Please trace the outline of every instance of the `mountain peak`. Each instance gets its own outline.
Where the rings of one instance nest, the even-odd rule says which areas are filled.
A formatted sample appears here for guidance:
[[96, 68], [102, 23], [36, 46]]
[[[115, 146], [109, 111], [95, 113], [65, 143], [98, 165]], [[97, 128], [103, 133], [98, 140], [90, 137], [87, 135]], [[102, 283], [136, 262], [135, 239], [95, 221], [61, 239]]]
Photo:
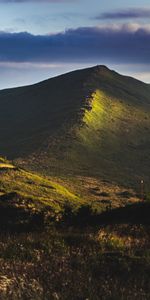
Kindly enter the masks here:
[[110, 71], [110, 69], [105, 65], [98, 65], [94, 66], [95, 69], [100, 70], [105, 70]]
[[103, 65], [97, 65], [92, 68], [91, 69], [92, 73], [93, 73], [99, 76], [101, 75], [112, 76], [114, 73], [114, 71], [109, 69], [107, 66]]
[[91, 66], [91, 71], [103, 73], [104, 72], [112, 72], [107, 66], [103, 65], [96, 65], [92, 67]]

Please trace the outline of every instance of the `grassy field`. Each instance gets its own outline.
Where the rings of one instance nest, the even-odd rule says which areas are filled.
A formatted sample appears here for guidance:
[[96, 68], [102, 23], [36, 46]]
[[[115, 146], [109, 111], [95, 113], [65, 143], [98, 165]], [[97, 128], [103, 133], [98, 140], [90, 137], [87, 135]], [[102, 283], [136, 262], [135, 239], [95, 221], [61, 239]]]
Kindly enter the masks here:
[[95, 300], [124, 300], [129, 299], [136, 300], [148, 300], [150, 293], [149, 275], [150, 271], [150, 224], [149, 219], [150, 203], [146, 201], [142, 202], [139, 195], [132, 189], [126, 189], [111, 182], [95, 178], [78, 176], [74, 177], [47, 177], [21, 169], [1, 157], [0, 162], [0, 282], [0, 299], [15, 300], [59, 300], [79, 300], [84, 299]]

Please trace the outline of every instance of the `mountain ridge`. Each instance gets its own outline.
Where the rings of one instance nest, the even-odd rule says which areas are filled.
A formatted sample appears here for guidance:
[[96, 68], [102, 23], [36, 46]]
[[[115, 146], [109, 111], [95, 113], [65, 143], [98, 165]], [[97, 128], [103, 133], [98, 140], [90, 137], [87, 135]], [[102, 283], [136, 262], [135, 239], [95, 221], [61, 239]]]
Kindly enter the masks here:
[[143, 177], [148, 183], [149, 177], [150, 137], [150, 119], [149, 115], [150, 109], [150, 85], [144, 83], [130, 77], [121, 75], [115, 72], [110, 70], [105, 66], [96, 66], [94, 67], [70, 72], [27, 87], [22, 87], [0, 91], [0, 133], [1, 145], [0, 149], [1, 155], [5, 155], [12, 159], [17, 159], [18, 163], [26, 165], [41, 172], [52, 173], [68, 173], [83, 174], [91, 176], [98, 176], [119, 182], [136, 183]]

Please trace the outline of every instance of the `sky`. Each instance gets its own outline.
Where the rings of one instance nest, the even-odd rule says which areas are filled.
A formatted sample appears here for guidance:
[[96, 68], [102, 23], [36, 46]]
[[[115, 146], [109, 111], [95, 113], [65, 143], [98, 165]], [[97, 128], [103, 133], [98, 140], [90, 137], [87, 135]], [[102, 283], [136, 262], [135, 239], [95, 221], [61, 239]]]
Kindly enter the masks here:
[[24, 85], [32, 84], [43, 80], [72, 70], [84, 68], [96, 65], [107, 65], [110, 69], [114, 69], [120, 73], [134, 77], [145, 82], [150, 83], [150, 1], [145, 0], [141, 1], [137, 0], [54, 0], [0, 0], [0, 89]]

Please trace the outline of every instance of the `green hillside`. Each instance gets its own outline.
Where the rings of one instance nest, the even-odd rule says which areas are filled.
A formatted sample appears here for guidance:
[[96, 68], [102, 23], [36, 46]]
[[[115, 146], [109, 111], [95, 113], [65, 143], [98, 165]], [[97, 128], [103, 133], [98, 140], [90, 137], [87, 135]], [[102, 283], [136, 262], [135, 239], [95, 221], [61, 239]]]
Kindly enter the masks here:
[[[110, 182], [105, 182], [97, 179], [86, 177], [66, 177], [61, 178], [49, 176], [42, 176], [34, 172], [30, 172], [20, 168], [8, 161], [0, 157], [0, 201], [9, 198], [9, 195], [16, 195], [15, 198], [18, 199], [18, 205], [22, 199], [24, 201], [25, 209], [27, 207], [32, 209], [39, 209], [46, 207], [52, 208], [56, 212], [61, 211], [66, 203], [73, 206], [71, 207], [77, 208], [82, 205], [90, 203], [93, 207], [99, 209], [105, 206], [105, 201], [107, 205], [113, 199], [112, 207], [119, 207], [128, 203], [131, 203], [139, 201], [139, 199], [135, 192], [131, 188], [126, 191], [121, 186], [117, 186]], [[122, 199], [123, 197], [125, 201], [123, 203]], [[2, 201], [6, 204], [7, 204], [7, 201]], [[124, 193], [127, 194], [124, 198]]]
[[11, 159], [16, 159], [19, 164], [40, 172], [50, 175], [65, 174], [91, 176], [112, 180], [118, 183], [129, 185], [138, 185], [140, 180], [143, 179], [147, 182], [149, 181], [150, 155], [150, 86], [132, 78], [120, 75], [104, 66], [97, 66], [92, 68], [76, 71], [30, 86], [0, 91], [0, 136], [1, 142], [0, 153]]
[[[18, 199], [18, 205], [22, 204], [21, 197], [24, 203], [24, 208], [28, 207], [32, 209], [40, 209], [46, 206], [51, 208], [57, 212], [61, 210], [65, 202], [70, 201], [68, 202], [73, 204], [77, 205], [82, 203], [82, 199], [76, 194], [75, 194], [62, 184], [55, 180], [51, 178], [41, 176], [35, 173], [32, 173], [22, 169], [18, 168], [11, 163], [6, 162], [0, 163], [0, 201], [8, 198], [9, 200], [9, 195], [16, 195], [15, 198]], [[7, 201], [3, 201], [6, 206]]]

